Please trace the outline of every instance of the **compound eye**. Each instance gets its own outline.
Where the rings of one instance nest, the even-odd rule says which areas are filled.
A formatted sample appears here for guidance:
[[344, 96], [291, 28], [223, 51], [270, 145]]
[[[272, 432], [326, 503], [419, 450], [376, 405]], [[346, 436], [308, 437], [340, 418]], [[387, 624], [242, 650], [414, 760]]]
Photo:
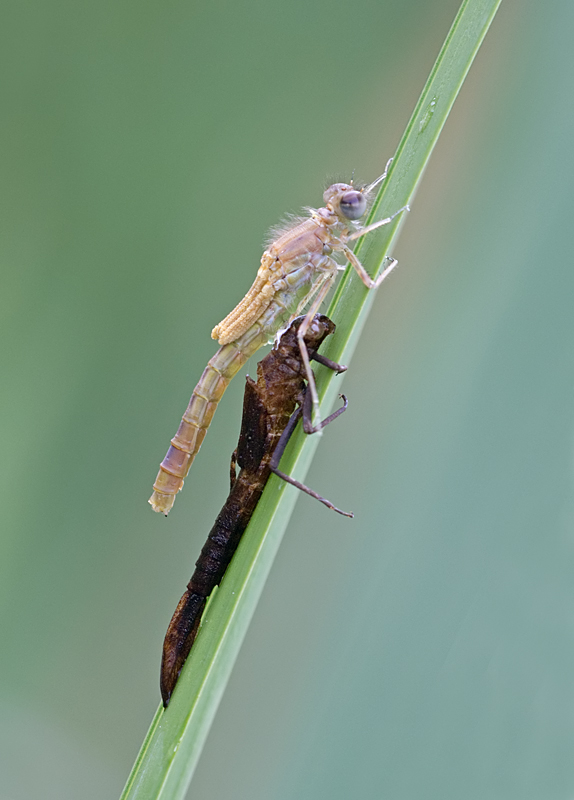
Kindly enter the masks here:
[[360, 191], [352, 190], [344, 193], [341, 198], [340, 203], [340, 208], [343, 215], [350, 220], [356, 220], [363, 216], [366, 210], [367, 204], [367, 199]]

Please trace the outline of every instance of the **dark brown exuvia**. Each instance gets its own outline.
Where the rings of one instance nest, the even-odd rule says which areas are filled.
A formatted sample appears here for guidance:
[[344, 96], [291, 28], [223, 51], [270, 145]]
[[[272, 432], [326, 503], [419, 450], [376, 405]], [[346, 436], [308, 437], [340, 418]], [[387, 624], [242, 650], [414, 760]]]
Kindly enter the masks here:
[[[306, 391], [305, 370], [296, 333], [304, 318], [300, 317], [293, 322], [270, 353], [257, 366], [257, 383], [247, 376], [241, 430], [238, 445], [231, 459], [231, 491], [211, 531], [196, 563], [196, 568], [170, 622], [163, 645], [160, 685], [163, 704], [167, 707], [180, 673], [195, 639], [206, 602], [214, 587], [219, 585], [259, 500], [271, 472], [309, 494], [339, 513], [350, 516], [307, 487], [279, 471], [278, 464], [287, 443], [301, 415], [305, 432], [312, 433], [329, 423], [345, 410], [346, 403], [318, 426], [314, 428], [311, 421], [311, 393]], [[347, 369], [318, 354], [317, 350], [325, 338], [335, 330], [335, 325], [327, 316], [316, 314], [304, 338], [310, 358], [337, 372]], [[236, 463], [241, 469], [236, 476]]]

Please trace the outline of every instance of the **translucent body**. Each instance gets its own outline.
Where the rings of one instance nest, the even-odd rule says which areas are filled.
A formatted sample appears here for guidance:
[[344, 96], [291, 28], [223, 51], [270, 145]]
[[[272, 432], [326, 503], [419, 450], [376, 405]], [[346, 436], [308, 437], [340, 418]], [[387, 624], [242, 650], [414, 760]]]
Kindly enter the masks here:
[[[366, 210], [368, 194], [386, 176], [386, 170], [382, 177], [363, 190], [357, 190], [352, 185], [340, 183], [331, 185], [324, 193], [325, 208], [309, 209], [309, 216], [283, 232], [264, 252], [256, 278], [248, 293], [226, 318], [213, 329], [212, 336], [222, 346], [209, 362], [193, 393], [178, 430], [160, 467], [149, 502], [155, 511], [167, 514], [173, 505], [175, 498], [202, 443], [219, 401], [230, 381], [245, 362], [263, 345], [273, 340], [277, 332], [309, 306], [305, 321], [299, 328], [299, 343], [314, 403], [318, 407], [317, 394], [303, 339], [314, 315], [342, 267], [332, 258], [331, 253], [340, 252], [348, 259], [368, 288], [376, 287], [392, 267], [388, 268], [376, 282], [371, 279], [346, 243], [389, 221], [398, 214], [362, 229], [355, 220], [357, 208]], [[350, 220], [345, 211], [353, 216]]]

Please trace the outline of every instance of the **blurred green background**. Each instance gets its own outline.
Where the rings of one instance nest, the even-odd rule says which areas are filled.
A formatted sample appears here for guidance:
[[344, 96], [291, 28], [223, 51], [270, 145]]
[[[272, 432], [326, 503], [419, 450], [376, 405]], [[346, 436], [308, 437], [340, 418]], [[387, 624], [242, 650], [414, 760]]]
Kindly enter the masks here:
[[[2, 475], [0, 706], [0, 800], [114, 800], [119, 794], [159, 700], [158, 669], [164, 631], [227, 489], [228, 460], [239, 430], [243, 377], [230, 387], [184, 492], [167, 520], [152, 513], [146, 501], [158, 466], [203, 366], [215, 349], [208, 333], [251, 285], [267, 228], [304, 204], [317, 205], [328, 177], [374, 179], [393, 152], [458, 7], [458, 1], [248, 2], [12, 2], [4, 2], [0, 35], [1, 87]], [[572, 262], [574, 82], [572, 2], [504, 2], [436, 148], [396, 252], [401, 267], [380, 292], [344, 385], [350, 411], [325, 434], [307, 483], [357, 516], [341, 520], [307, 497], [300, 499], [206, 746], [188, 796], [230, 800], [388, 798], [571, 798], [574, 792], [573, 522], [574, 518], [574, 272]]]

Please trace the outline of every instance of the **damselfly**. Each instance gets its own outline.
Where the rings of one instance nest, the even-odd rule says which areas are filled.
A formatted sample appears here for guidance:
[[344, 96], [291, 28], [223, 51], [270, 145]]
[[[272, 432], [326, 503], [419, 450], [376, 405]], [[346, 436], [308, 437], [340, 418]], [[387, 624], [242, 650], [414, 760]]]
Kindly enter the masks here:
[[372, 280], [348, 244], [390, 222], [409, 206], [400, 209], [390, 216], [362, 228], [359, 221], [366, 213], [373, 190], [387, 175], [390, 160], [383, 175], [365, 188], [357, 188], [351, 184], [336, 183], [328, 187], [323, 196], [326, 205], [320, 209], [307, 208], [308, 217], [290, 225], [284, 231], [276, 231], [277, 236], [265, 251], [254, 283], [245, 297], [227, 317], [213, 329], [211, 336], [222, 346], [209, 362], [193, 393], [178, 430], [160, 467], [149, 502], [155, 511], [168, 514], [205, 436], [219, 401], [233, 376], [257, 349], [273, 340], [277, 332], [308, 307], [306, 316], [298, 331], [299, 347], [307, 375], [316, 419], [318, 419], [318, 396], [303, 341], [311, 321], [333, 284], [339, 270], [346, 269], [332, 257], [339, 253], [351, 264], [367, 288], [376, 288], [396, 265], [393, 258], [376, 280]]

